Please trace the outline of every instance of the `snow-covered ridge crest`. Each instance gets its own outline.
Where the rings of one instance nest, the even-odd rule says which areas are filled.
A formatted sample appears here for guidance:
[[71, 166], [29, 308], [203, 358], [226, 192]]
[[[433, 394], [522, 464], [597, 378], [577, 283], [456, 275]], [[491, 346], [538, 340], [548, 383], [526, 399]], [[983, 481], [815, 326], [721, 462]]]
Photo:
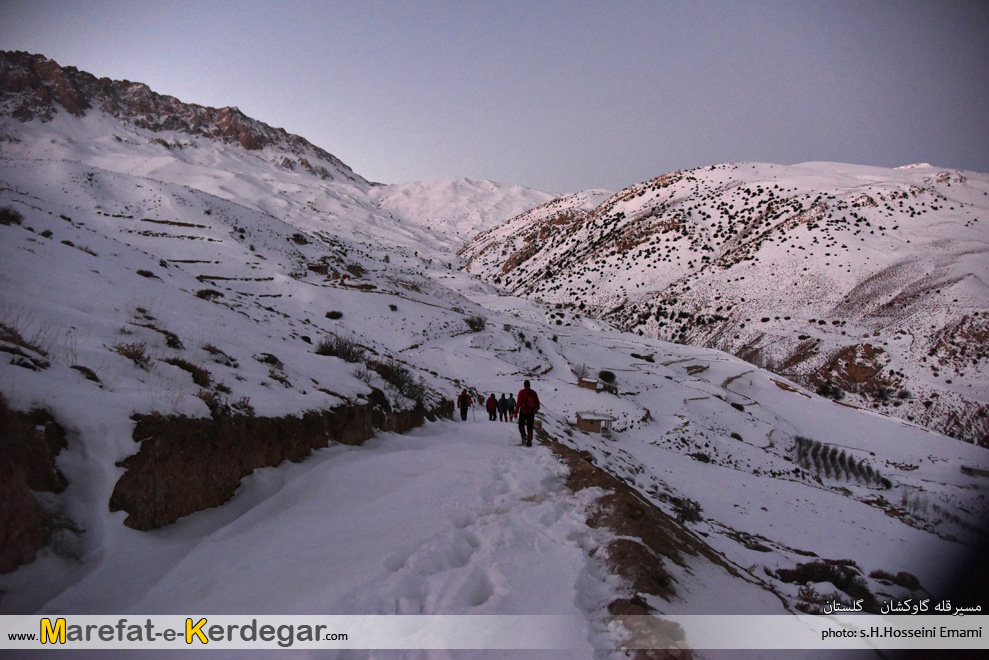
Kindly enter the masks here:
[[247, 151], [273, 147], [288, 153], [278, 163], [291, 169], [298, 167], [324, 179], [340, 178], [364, 186], [369, 183], [332, 154], [302, 138], [249, 117], [235, 107], [214, 108], [185, 103], [173, 97], [156, 93], [143, 83], [98, 78], [73, 67], [63, 67], [41, 55], [3, 51], [0, 55], [0, 113], [25, 121], [36, 120], [48, 123], [60, 110], [82, 118], [90, 111], [98, 110], [137, 127], [157, 132], [176, 132], [206, 137], [227, 144], [238, 144]]

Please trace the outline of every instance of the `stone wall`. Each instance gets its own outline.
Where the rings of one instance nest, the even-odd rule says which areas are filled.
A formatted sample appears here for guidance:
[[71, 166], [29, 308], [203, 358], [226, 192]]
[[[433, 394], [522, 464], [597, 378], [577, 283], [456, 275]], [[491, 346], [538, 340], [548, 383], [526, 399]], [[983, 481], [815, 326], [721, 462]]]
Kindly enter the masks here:
[[167, 525], [188, 514], [222, 504], [232, 497], [241, 480], [258, 468], [274, 466], [286, 460], [301, 461], [314, 450], [335, 442], [359, 446], [378, 430], [403, 433], [437, 416], [452, 417], [453, 402], [444, 402], [435, 408], [391, 411], [372, 403], [340, 406], [329, 410], [308, 411], [301, 415], [271, 418], [224, 414], [213, 418], [191, 418], [180, 416], [146, 415], [137, 417], [133, 437], [140, 445], [139, 451], [118, 463], [127, 470], [116, 484], [109, 503], [111, 511], [122, 510], [129, 514], [123, 524], [142, 531]]

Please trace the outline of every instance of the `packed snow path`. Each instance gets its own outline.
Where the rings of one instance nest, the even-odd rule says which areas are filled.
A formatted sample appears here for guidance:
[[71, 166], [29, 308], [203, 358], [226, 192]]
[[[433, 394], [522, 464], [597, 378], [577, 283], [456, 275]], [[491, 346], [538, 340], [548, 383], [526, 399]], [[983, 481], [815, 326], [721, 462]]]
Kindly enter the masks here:
[[91, 573], [39, 609], [46, 612], [141, 613], [208, 612], [228, 614], [566, 614], [587, 617], [587, 626], [573, 642], [579, 657], [592, 657], [594, 645], [607, 646], [594, 626], [616, 594], [617, 580], [588, 555], [608, 533], [586, 526], [586, 507], [600, 490], [589, 488], [575, 495], [565, 487], [566, 471], [546, 446], [520, 447], [516, 425], [485, 419], [433, 423], [406, 435], [381, 434], [360, 447], [336, 445], [320, 451], [301, 463], [261, 469], [245, 479], [233, 500], [154, 532], [136, 532], [119, 525], [120, 540], [107, 544], [107, 555]]

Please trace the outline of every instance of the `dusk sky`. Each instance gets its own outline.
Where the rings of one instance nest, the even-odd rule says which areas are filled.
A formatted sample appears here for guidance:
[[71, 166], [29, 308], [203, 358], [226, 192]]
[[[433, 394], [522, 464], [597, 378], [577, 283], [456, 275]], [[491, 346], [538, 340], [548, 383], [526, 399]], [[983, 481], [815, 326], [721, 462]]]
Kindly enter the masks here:
[[249, 116], [300, 135], [333, 153], [369, 180], [391, 183], [462, 176], [525, 185], [557, 194], [591, 188], [619, 189], [673, 170], [731, 161], [798, 162], [821, 160], [892, 167], [917, 162], [989, 172], [989, 2], [848, 1], [844, 2], [550, 2], [330, 1], [296, 2], [0, 0], [0, 49], [35, 52], [102, 77], [145, 82], [155, 91], [205, 106], [236, 106]]

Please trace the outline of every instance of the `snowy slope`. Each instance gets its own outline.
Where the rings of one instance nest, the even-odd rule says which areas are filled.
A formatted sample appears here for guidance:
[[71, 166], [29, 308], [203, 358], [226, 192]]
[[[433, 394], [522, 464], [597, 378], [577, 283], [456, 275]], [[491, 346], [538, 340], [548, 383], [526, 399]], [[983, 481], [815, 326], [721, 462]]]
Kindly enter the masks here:
[[382, 186], [370, 191], [380, 208], [405, 224], [411, 224], [433, 228], [457, 241], [450, 244], [450, 252], [454, 252], [474, 236], [551, 199], [552, 195], [516, 185], [510, 186], [493, 182], [459, 178], [455, 179]]
[[[812, 561], [853, 560], [875, 599], [945, 593], [989, 512], [989, 482], [960, 468], [989, 469], [987, 450], [937, 435], [918, 426], [830, 401], [728, 354], [620, 332], [575, 310], [513, 296], [464, 272], [451, 250], [470, 226], [492, 227], [539, 194], [483, 182], [446, 182], [389, 188], [327, 179], [279, 166], [276, 153], [180, 132], [152, 131], [92, 109], [81, 117], [58, 111], [48, 122], [1, 117], [0, 204], [20, 214], [20, 221], [0, 225], [0, 394], [15, 410], [48, 409], [69, 434], [56, 465], [69, 484], [63, 492], [39, 496], [63, 525], [34, 561], [0, 577], [0, 612], [148, 613], [180, 611], [310, 613], [567, 613], [583, 619], [568, 657], [600, 657], [616, 642], [605, 623], [610, 604], [636, 594], [660, 613], [787, 613], [839, 591], [835, 584], [790, 582], [785, 571]], [[528, 377], [540, 393], [546, 444], [520, 449], [513, 425], [488, 422], [479, 409], [464, 422], [439, 419], [407, 434], [382, 433], [358, 447], [332, 442], [303, 460], [258, 469], [243, 479], [232, 500], [152, 531], [135, 531], [107, 506], [125, 469], [119, 461], [136, 454], [134, 414], [211, 418], [210, 399], [261, 419], [370, 402], [380, 389], [394, 412], [415, 406], [408, 394], [368, 367], [373, 363], [403, 364], [425, 388], [425, 403], [453, 399], [464, 387], [481, 394], [515, 392]], [[608, 493], [600, 485], [576, 490], [552, 443], [583, 451], [583, 458], [630, 484], [679, 534], [656, 563], [670, 578], [665, 592], [642, 590], [615, 568], [621, 531], [599, 523]], [[574, 429], [575, 413], [591, 409], [616, 417], [612, 439]], [[615, 394], [576, 387], [580, 367], [615, 373]], [[347, 338], [365, 352], [356, 362], [316, 352], [322, 339]], [[605, 194], [591, 191], [557, 203], [586, 212]], [[690, 502], [700, 506], [695, 522], [674, 522]], [[913, 574], [922, 586], [895, 584], [885, 576]], [[154, 139], [188, 146], [167, 149]]]
[[475, 238], [463, 251], [470, 272], [526, 296], [606, 320], [626, 330], [648, 336], [725, 350], [815, 389], [824, 386], [853, 404], [882, 411], [970, 441], [985, 443], [989, 433], [986, 338], [989, 315], [989, 224], [989, 176], [923, 165], [895, 170], [831, 163], [809, 163], [791, 166], [740, 162], [675, 172], [627, 188], [590, 210], [575, 204], [547, 204]]

